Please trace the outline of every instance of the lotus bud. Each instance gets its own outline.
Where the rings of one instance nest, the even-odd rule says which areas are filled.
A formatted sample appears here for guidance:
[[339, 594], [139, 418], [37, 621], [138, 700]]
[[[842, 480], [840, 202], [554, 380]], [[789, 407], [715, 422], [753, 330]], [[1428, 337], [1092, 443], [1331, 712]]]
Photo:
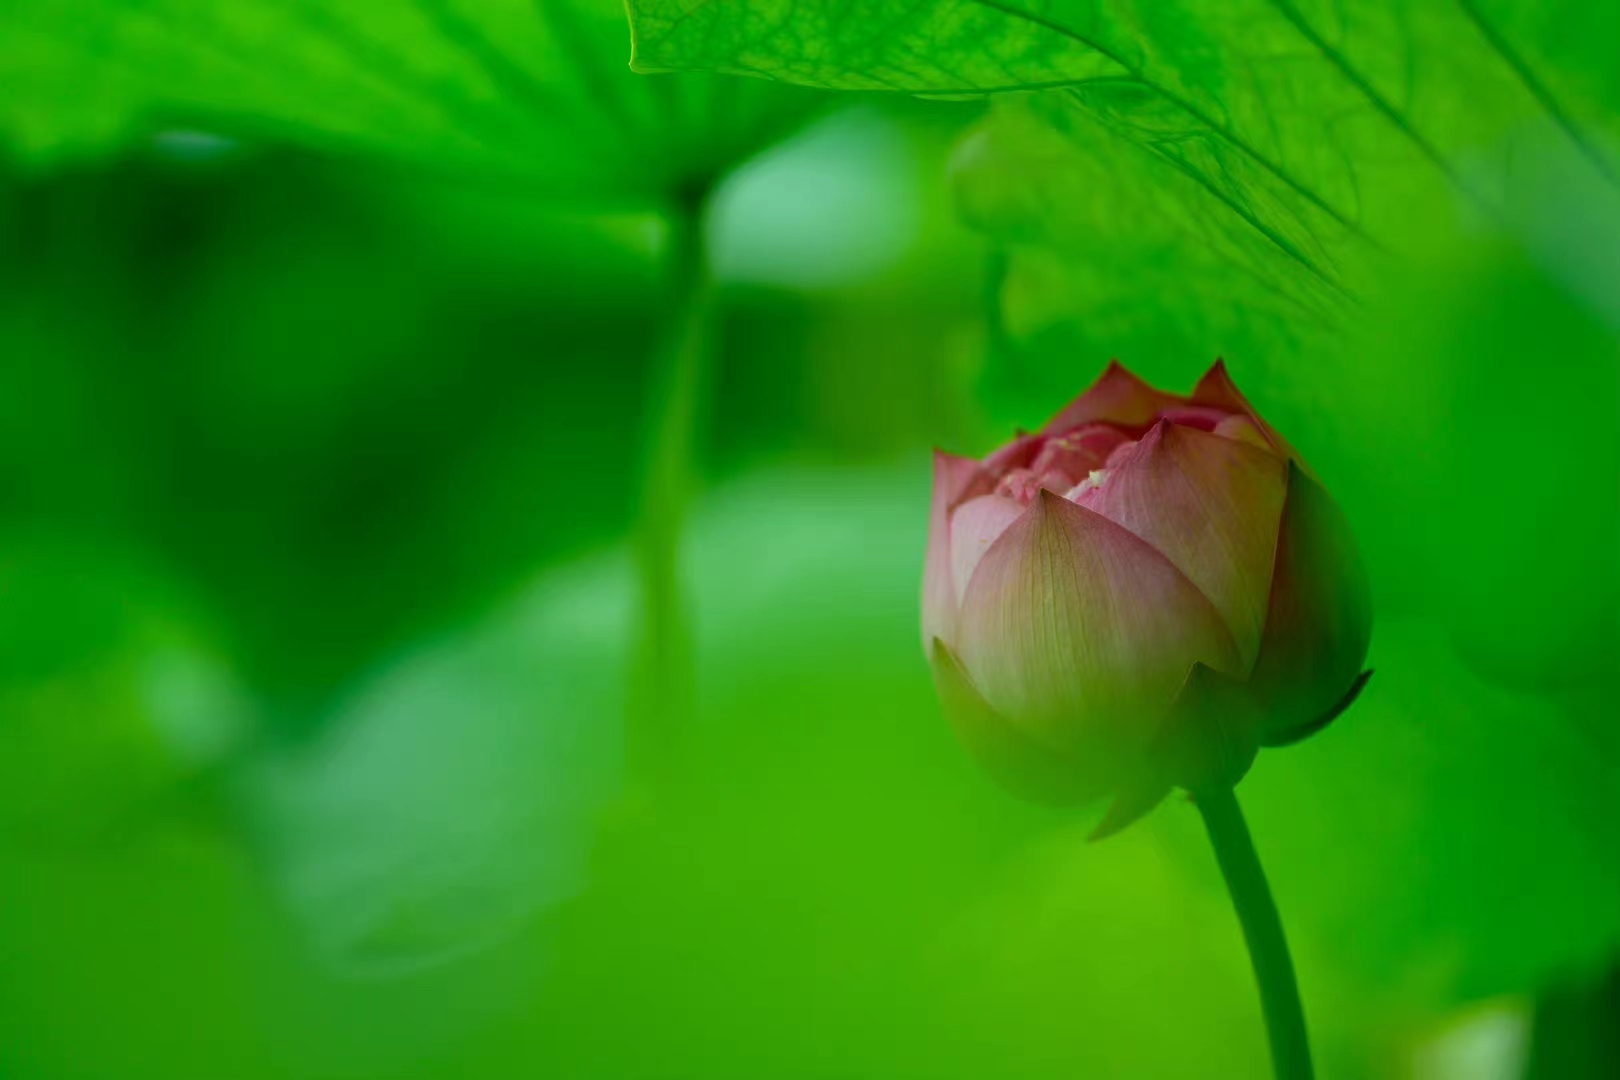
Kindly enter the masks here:
[[1242, 777], [1260, 747], [1291, 743], [1327, 725], [1360, 691], [1372, 620], [1367, 580], [1345, 516], [1296, 452], [1255, 412], [1218, 361], [1189, 396], [1160, 392], [1116, 364], [1037, 434], [1022, 435], [980, 462], [937, 452], [922, 612], [924, 644], [945, 712], [968, 748], [1002, 783], [1038, 801], [1068, 803], [1114, 797], [1100, 832], [1111, 832], [1146, 812], [1172, 787], [1228, 788]]

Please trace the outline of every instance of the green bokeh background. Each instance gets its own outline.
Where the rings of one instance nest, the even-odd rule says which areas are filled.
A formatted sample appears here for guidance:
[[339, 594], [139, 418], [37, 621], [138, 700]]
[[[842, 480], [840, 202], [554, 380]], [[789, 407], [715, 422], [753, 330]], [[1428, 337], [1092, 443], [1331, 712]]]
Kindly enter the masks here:
[[[297, 16], [241, 31], [264, 61], [245, 67], [225, 16], [201, 45], [139, 5], [95, 11], [81, 41], [69, 6], [28, 0], [0, 68], [16, 88], [0, 127], [0, 1077], [55, 1078], [862, 1077], [1244, 1077], [1264, 1075], [1264, 1042], [1238, 930], [1192, 810], [1176, 800], [1115, 840], [1087, 843], [1094, 817], [1021, 807], [978, 775], [939, 719], [915, 629], [932, 445], [978, 454], [1051, 414], [1117, 355], [1153, 382], [1186, 388], [1217, 355], [1341, 499], [1365, 549], [1379, 603], [1369, 690], [1347, 717], [1300, 748], [1265, 753], [1240, 790], [1288, 926], [1326, 1078], [1612, 1076], [1620, 948], [1620, 738], [1611, 703], [1620, 629], [1620, 198], [1571, 155], [1549, 150], [1503, 214], [1438, 213], [1343, 328], [1289, 337], [1196, 334], [1206, 301], [1176, 247], [1131, 255], [1141, 285], [1109, 317], [1032, 317], [1031, 239], [989, 227], [958, 146], [987, 113], [980, 102], [826, 96], [724, 77], [634, 75], [623, 66], [622, 26], [605, 15], [568, 56], [586, 76], [513, 90], [550, 55], [516, 41], [519, 5], [489, 3], [507, 67], [464, 7], [391, 24], [375, 57], [306, 33]], [[700, 219], [714, 282], [710, 363], [680, 552], [697, 701], [656, 777], [625, 767], [642, 600], [633, 553], [662, 338], [670, 207], [713, 185]]]

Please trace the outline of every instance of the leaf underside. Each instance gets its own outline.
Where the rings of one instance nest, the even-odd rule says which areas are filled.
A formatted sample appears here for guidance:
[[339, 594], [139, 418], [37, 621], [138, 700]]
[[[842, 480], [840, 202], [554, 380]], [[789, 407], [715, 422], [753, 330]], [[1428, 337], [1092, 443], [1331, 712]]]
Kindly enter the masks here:
[[1177, 0], [1149, 5], [1078, 0], [951, 0], [898, 6], [879, 0], [632, 0], [636, 66], [727, 71], [826, 87], [942, 94], [1031, 91], [1000, 102], [991, 120], [965, 147], [957, 182], [965, 212], [1013, 252], [1002, 288], [1007, 328], [1020, 338], [1064, 322], [1113, 351], [1187, 347], [1241, 357], [1309, 347], [1335, 334], [1380, 282], [1389, 260], [1461, 213], [1495, 217], [1509, 212], [1525, 179], [1523, 161], [1548, 151], [1570, 155], [1620, 191], [1620, 66], [1598, 42], [1620, 40], [1620, 9], [1568, 0], [1548, 5], [1519, 0], [1385, 0], [1344, 6], [1298, 0]]

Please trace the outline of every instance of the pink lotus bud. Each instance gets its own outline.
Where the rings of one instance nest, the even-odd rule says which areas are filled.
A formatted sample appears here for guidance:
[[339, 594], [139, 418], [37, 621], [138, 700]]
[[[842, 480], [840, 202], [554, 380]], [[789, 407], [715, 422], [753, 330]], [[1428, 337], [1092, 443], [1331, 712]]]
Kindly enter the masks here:
[[1261, 745], [1285, 745], [1326, 725], [1359, 690], [1370, 631], [1370, 604], [1364, 571], [1343, 514], [1294, 452], [1247, 403], [1218, 361], [1188, 397], [1154, 390], [1116, 363], [1038, 434], [1022, 436], [980, 462], [937, 453], [923, 604], [923, 636], [945, 710], [970, 750], [1000, 779], [1029, 797], [1062, 803], [1115, 794], [1107, 831], [1147, 811], [1173, 784], [1196, 788], [1237, 783]]

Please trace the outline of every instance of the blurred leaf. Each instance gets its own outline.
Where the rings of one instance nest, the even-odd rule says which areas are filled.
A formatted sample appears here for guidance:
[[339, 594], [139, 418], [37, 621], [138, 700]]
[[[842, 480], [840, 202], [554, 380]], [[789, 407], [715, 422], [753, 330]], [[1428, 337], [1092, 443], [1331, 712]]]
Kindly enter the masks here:
[[536, 911], [561, 902], [581, 887], [584, 846], [605, 806], [619, 794], [624, 670], [633, 595], [626, 561], [599, 557], [546, 573], [521, 599], [469, 631], [425, 644], [358, 683], [334, 709], [322, 738], [310, 744], [267, 748], [244, 778], [241, 792], [281, 890], [327, 963], [347, 975], [374, 977], [436, 961], [497, 940]]
[[253, 718], [219, 659], [198, 643], [201, 629], [173, 583], [129, 555], [64, 531], [28, 533], [9, 528], [0, 534], [0, 845], [105, 844], [141, 830], [181, 784], [215, 765], [252, 733]]
[[1605, 752], [1584, 724], [1544, 697], [1504, 689], [1475, 673], [1449, 642], [1445, 624], [1389, 619], [1381, 628], [1369, 663], [1376, 672], [1361, 700], [1335, 727], [1298, 747], [1264, 756], [1241, 791], [1289, 923], [1307, 928], [1301, 976], [1336, 983], [1327, 1010], [1357, 1006], [1387, 1023], [1432, 1001], [1464, 1001], [1532, 990], [1559, 976], [1599, 966], [1620, 944], [1620, 835], [1608, 796], [1620, 774], [1620, 760]]
[[[530, 201], [435, 183], [402, 184], [392, 171], [332, 168], [295, 154], [258, 154], [207, 176], [135, 160], [106, 173], [20, 183], [7, 201], [29, 225], [0, 256], [0, 350], [16, 360], [0, 364], [0, 484], [7, 521], [37, 523], [160, 557], [208, 607], [220, 645], [282, 726], [298, 726], [379, 656], [510, 589], [513, 582], [622, 528], [631, 515], [641, 377], [658, 315], [656, 272], [648, 253], [649, 217], [561, 216]], [[582, 484], [574, 460], [591, 459], [591, 482]], [[555, 495], [570, 489], [566, 514]]]
[[[1581, 264], [1581, 247], [1555, 252], [1556, 234], [1535, 226], [1519, 237], [1485, 235], [1420, 266], [1404, 279], [1403, 299], [1363, 337], [1367, 347], [1344, 359], [1325, 359], [1316, 380], [1344, 414], [1334, 421], [1347, 497], [1364, 506], [1368, 547], [1378, 561], [1388, 605], [1432, 610], [1452, 629], [1461, 652], [1486, 677], [1516, 688], [1560, 696], [1586, 688], [1608, 696], [1620, 647], [1620, 363], [1620, 277], [1612, 266]], [[1606, 253], [1620, 252], [1620, 197], [1568, 199], [1553, 219], [1563, 231], [1577, 215], [1584, 245]], [[1445, 419], [1419, 449], [1359, 435], [1355, 429], [1420, 432]], [[1611, 719], [1596, 733], [1620, 761], [1620, 726]], [[1522, 450], [1508, 450], [1507, 428], [1530, 435]], [[1545, 436], [1555, 453], [1532, 450]]]
[[508, 175], [526, 188], [603, 201], [662, 198], [705, 183], [790, 128], [817, 100], [809, 93], [713, 78], [637, 80], [625, 70], [628, 48], [622, 8], [608, 0], [364, 0], [336, 5], [314, 0], [144, 0], [15, 0], [7, 6], [5, 36], [0, 41], [0, 145], [35, 163], [104, 154], [133, 138], [163, 128], [196, 128], [228, 136], [304, 142], [334, 150], [376, 152], [438, 169], [477, 169]]
[[8, 1078], [112, 1080], [216, 1080], [223, 1076], [252, 1080], [294, 1080], [273, 1055], [274, 1043], [263, 1010], [262, 988], [252, 979], [256, 953], [275, 937], [276, 925], [239, 850], [215, 834], [188, 828], [168, 828], [87, 851], [21, 851], [0, 847], [0, 870], [8, 884], [8, 901], [0, 910], [0, 1068]]
[[[269, 723], [305, 730], [329, 712], [327, 696], [402, 646], [482, 609], [540, 568], [623, 533], [633, 518], [646, 369], [661, 316], [656, 221], [650, 213], [560, 213], [556, 204], [471, 183], [437, 183], [403, 169], [328, 162], [302, 153], [261, 149], [203, 167], [144, 154], [107, 169], [0, 181], [0, 214], [20, 227], [0, 238], [0, 352], [16, 359], [0, 365], [0, 495], [11, 518], [57, 522], [162, 554], [206, 601], [241, 678], [270, 700]], [[907, 228], [960, 243], [937, 243], [905, 265], [818, 290], [727, 286], [715, 408], [703, 450], [705, 469], [723, 475], [756, 458], [811, 445], [847, 457], [890, 452], [936, 436], [936, 418], [960, 410], [963, 377], [940, 378], [936, 358], [947, 350], [968, 355], [974, 326], [972, 236], [957, 227], [937, 175], [961, 111], [914, 107], [836, 117], [730, 177], [717, 197], [711, 231], [717, 260], [746, 246], [803, 275], [821, 255], [779, 250], [783, 220], [818, 237], [867, 238], [871, 219], [901, 201], [926, 221], [901, 222], [886, 259], [917, 244]], [[833, 230], [814, 223], [850, 211], [828, 187], [829, 151], [850, 175], [883, 188], [883, 201]], [[873, 146], [901, 177], [864, 178]], [[758, 210], [764, 171], [772, 212], [733, 214], [738, 194]]]

